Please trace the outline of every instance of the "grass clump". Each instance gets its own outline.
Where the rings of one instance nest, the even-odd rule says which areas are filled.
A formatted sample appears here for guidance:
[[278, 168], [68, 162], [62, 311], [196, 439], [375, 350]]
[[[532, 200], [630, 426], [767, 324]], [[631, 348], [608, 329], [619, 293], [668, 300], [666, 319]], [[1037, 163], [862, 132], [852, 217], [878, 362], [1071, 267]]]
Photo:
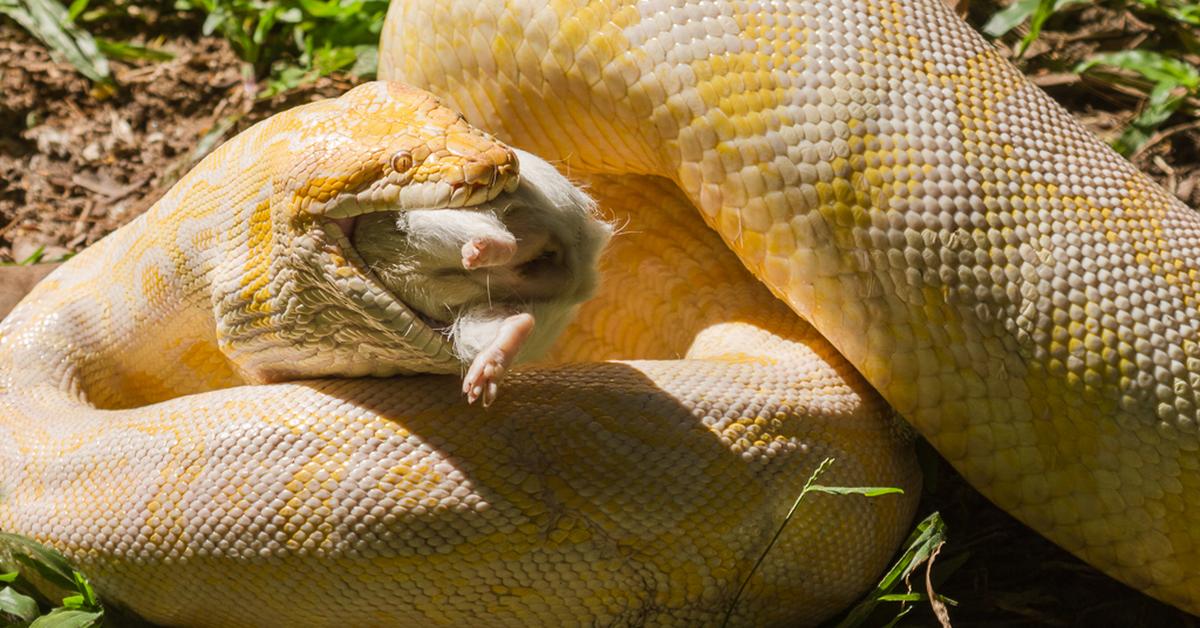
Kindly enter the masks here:
[[1125, 156], [1133, 156], [1155, 140], [1173, 117], [1194, 116], [1200, 107], [1200, 3], [1183, 0], [1016, 0], [999, 10], [989, 1], [979, 11], [987, 17], [980, 30], [1011, 50], [1013, 60], [1038, 82], [1039, 77], [1051, 79], [1044, 86], [1078, 83], [1078, 92], [1097, 88], [1107, 99], [1136, 101], [1109, 138], [1112, 147]]
[[205, 15], [202, 31], [205, 35], [219, 34], [230, 42], [243, 60], [259, 75], [266, 75], [266, 88], [260, 96], [269, 97], [340, 70], [345, 70], [357, 76], [375, 75], [379, 35], [388, 5], [387, 0], [176, 0], [175, 7], [180, 10], [199, 12]]
[[[746, 587], [795, 514], [803, 499], [810, 493], [821, 493], [844, 496], [857, 495], [868, 497], [875, 497], [892, 494], [903, 494], [903, 489], [892, 487], [853, 487], [831, 486], [817, 484], [816, 480], [830, 468], [835, 460], [831, 458], [825, 458], [812, 473], [782, 520], [778, 528], [740, 584], [733, 598], [726, 609], [722, 624], [722, 628], [728, 625]], [[845, 628], [849, 628], [859, 624], [847, 624]], [[903, 612], [895, 618], [903, 617]], [[924, 559], [915, 563], [920, 564]]]
[[106, 611], [86, 577], [72, 567], [59, 552], [24, 537], [0, 532], [0, 625], [16, 627], [43, 628], [97, 628], [106, 624]]
[[130, 20], [149, 26], [170, 20], [195, 20], [199, 28], [183, 29], [205, 36], [218, 36], [228, 41], [243, 62], [243, 74], [248, 85], [254, 86], [259, 98], [268, 98], [304, 85], [335, 72], [346, 72], [365, 79], [376, 75], [378, 39], [389, 1], [385, 0], [175, 0], [173, 5], [137, 0], [74, 0], [68, 7], [56, 0], [0, 0], [0, 12], [10, 17], [101, 88], [100, 92], [111, 93], [115, 82], [108, 65], [109, 59], [163, 61], [173, 58], [170, 52], [130, 40], [93, 35], [113, 24], [122, 25], [116, 30], [127, 31]]

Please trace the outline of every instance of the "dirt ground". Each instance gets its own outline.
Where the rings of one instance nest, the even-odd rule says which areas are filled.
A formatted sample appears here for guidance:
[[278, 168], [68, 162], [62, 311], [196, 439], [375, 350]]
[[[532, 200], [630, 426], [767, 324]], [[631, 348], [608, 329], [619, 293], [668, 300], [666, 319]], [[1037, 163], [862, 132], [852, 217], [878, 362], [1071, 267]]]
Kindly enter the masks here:
[[[341, 93], [353, 83], [347, 78], [334, 76], [275, 100], [255, 101], [252, 84], [243, 81], [239, 61], [225, 41], [211, 38], [192, 39], [178, 35], [200, 29], [160, 19], [157, 45], [177, 55], [166, 63], [112, 63], [119, 92], [105, 100], [91, 97], [89, 83], [68, 65], [55, 63], [42, 45], [8, 22], [0, 23], [0, 201], [0, 262], [22, 261], [41, 246], [44, 260], [54, 260], [79, 250], [148, 208], [169, 186], [208, 150], [252, 123], [294, 103]], [[1082, 25], [1073, 30], [1045, 32], [1025, 55], [1037, 69], [1030, 77], [1076, 114], [1090, 129], [1109, 138], [1137, 113], [1138, 95], [1132, 87], [1115, 87], [1056, 70], [1054, 59], [1082, 59], [1102, 43], [1132, 48], [1154, 35], [1153, 25], [1137, 23], [1128, 14], [1091, 6], [1072, 18]], [[1200, 206], [1200, 122], [1179, 116], [1180, 123], [1168, 125], [1132, 158], [1135, 164], [1192, 207]], [[973, 10], [989, 5], [985, 2], [974, 2]]]
[[43, 260], [51, 261], [80, 250], [147, 209], [210, 148], [271, 113], [303, 101], [336, 95], [353, 85], [344, 78], [328, 78], [284, 98], [256, 102], [242, 76], [239, 61], [225, 41], [213, 38], [165, 40], [163, 47], [177, 55], [171, 62], [135, 64], [112, 63], [120, 92], [103, 100], [92, 97], [89, 82], [69, 66], [54, 62], [41, 44], [10, 24], [0, 23], [0, 164], [0, 262], [22, 261], [41, 248]]
[[[0, 23], [0, 232], [0, 262], [22, 261], [40, 250], [43, 260], [52, 261], [82, 249], [147, 208], [209, 148], [272, 112], [305, 100], [341, 93], [352, 83], [344, 77], [329, 78], [280, 100], [256, 101], [233, 52], [222, 40], [169, 36], [159, 44], [177, 56], [165, 63], [113, 63], [120, 92], [101, 100], [91, 96], [89, 84], [68, 66], [52, 60], [45, 48], [9, 23]], [[922, 511], [940, 510], [948, 521], [951, 540], [938, 559], [933, 578], [938, 591], [960, 603], [949, 610], [956, 626], [1198, 626], [1197, 620], [1124, 587], [1071, 557], [1009, 517], [964, 483], [936, 454], [924, 447], [928, 483]], [[1191, 206], [1200, 207], [1200, 124], [1185, 122], [1169, 126], [1134, 158], [1135, 163]], [[1135, 113], [1136, 96], [1046, 69], [1032, 76], [1093, 129], [1107, 138]], [[1099, 15], [1086, 33], [1047, 36], [1029, 54], [1067, 53], [1086, 36], [1126, 37], [1140, 27]], [[905, 625], [937, 625], [933, 615], [922, 605], [903, 621]]]

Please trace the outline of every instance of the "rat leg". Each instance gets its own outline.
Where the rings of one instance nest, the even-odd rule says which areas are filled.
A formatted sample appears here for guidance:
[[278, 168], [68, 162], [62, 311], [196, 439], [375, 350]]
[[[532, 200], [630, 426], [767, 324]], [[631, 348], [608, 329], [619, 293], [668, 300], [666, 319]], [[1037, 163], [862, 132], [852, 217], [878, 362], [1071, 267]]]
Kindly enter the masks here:
[[534, 317], [528, 313], [520, 313], [505, 318], [494, 340], [475, 357], [464, 378], [463, 389], [469, 404], [482, 397], [482, 405], [487, 408], [496, 399], [499, 383], [534, 328]]
[[471, 238], [462, 246], [462, 264], [465, 269], [470, 270], [484, 267], [504, 265], [517, 253], [517, 241], [509, 234], [505, 233], [502, 237], [500, 234], [492, 234]]

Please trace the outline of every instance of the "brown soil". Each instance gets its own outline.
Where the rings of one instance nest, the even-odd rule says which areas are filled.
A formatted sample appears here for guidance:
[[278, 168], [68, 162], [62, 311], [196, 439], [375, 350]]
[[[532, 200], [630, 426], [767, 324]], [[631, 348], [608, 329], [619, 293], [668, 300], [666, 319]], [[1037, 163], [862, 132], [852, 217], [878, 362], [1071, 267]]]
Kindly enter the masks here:
[[[168, 35], [162, 46], [178, 56], [165, 63], [113, 64], [120, 91], [104, 99], [93, 98], [88, 83], [66, 65], [54, 62], [41, 45], [8, 23], [0, 23], [0, 198], [0, 262], [25, 259], [41, 247], [46, 260], [56, 259], [85, 247], [150, 206], [203, 152], [249, 124], [289, 105], [342, 92], [351, 84], [346, 78], [324, 79], [283, 99], [256, 102], [235, 55], [222, 40]], [[1196, 619], [1122, 586], [1078, 561], [992, 506], [926, 447], [927, 488], [922, 511], [941, 510], [949, 523], [950, 542], [934, 566], [936, 590], [960, 603], [949, 610], [955, 626], [1198, 626]], [[1068, 69], [1100, 44], [1132, 46], [1154, 35], [1153, 27], [1100, 7], [1087, 7], [1070, 15], [1085, 27], [1053, 26], [1026, 55], [1025, 70], [1097, 133], [1109, 138], [1136, 114], [1139, 101], [1131, 88], [1117, 88], [1069, 74]], [[1137, 165], [1194, 208], [1200, 205], [1200, 129], [1194, 119], [1180, 114], [1133, 159]], [[936, 620], [923, 603], [901, 625], [936, 626]], [[983, 0], [970, 7], [989, 16], [995, 5]], [[913, 578], [916, 590], [923, 590], [923, 573]]]
[[44, 260], [54, 260], [80, 250], [145, 210], [210, 148], [254, 122], [298, 102], [339, 94], [352, 84], [344, 79], [327, 79], [278, 99], [257, 102], [252, 95], [253, 86], [243, 82], [240, 62], [224, 40], [174, 38], [161, 45], [177, 57], [164, 63], [112, 64], [119, 91], [102, 99], [69, 65], [53, 61], [43, 45], [10, 24], [0, 22], [0, 93], [5, 94], [0, 110], [0, 262], [24, 260], [41, 247]]

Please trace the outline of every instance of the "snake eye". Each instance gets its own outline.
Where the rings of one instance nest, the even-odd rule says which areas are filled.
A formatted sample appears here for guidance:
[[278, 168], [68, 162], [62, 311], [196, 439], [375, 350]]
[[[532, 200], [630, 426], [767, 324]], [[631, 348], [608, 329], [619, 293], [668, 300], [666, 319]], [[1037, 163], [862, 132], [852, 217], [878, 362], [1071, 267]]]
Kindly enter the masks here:
[[394, 154], [391, 160], [391, 165], [394, 171], [398, 173], [402, 173], [408, 171], [413, 165], [413, 159], [412, 154], [405, 150], [401, 150]]

